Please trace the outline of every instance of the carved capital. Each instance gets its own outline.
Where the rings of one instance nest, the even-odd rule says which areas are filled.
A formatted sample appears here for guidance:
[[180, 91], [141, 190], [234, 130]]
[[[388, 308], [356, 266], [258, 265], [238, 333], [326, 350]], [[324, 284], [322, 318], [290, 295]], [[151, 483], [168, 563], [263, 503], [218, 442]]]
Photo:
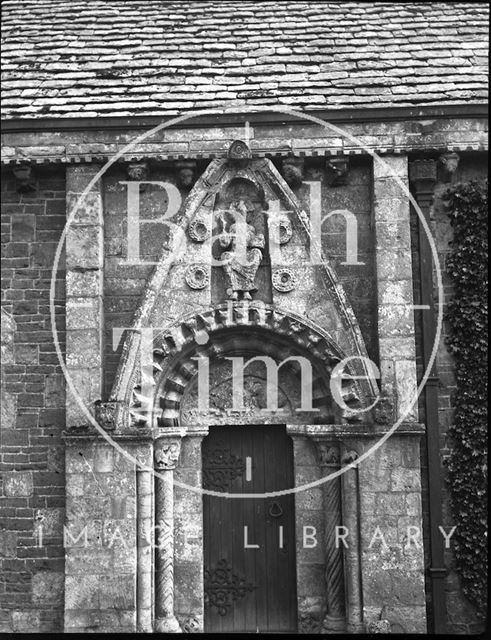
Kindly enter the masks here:
[[155, 442], [154, 456], [156, 469], [161, 470], [172, 470], [176, 468], [180, 452], [181, 440], [180, 438], [161, 438]]
[[347, 184], [347, 180], [349, 171], [349, 156], [341, 156], [339, 157], [335, 157], [329, 158], [326, 162], [326, 181], [329, 186], [338, 186]]
[[320, 466], [330, 466], [339, 467], [340, 461], [340, 450], [338, 442], [328, 441], [316, 441], [318, 455], [319, 461]]
[[345, 452], [342, 457], [342, 464], [346, 465], [351, 463], [355, 461], [359, 456], [357, 452], [352, 449]]

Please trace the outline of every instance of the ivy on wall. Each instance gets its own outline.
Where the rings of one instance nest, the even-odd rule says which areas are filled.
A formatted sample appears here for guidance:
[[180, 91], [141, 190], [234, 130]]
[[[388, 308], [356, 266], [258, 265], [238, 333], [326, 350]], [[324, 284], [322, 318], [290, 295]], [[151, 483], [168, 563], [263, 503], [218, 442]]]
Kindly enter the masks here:
[[457, 528], [453, 537], [456, 557], [464, 594], [476, 606], [479, 613], [484, 616], [487, 602], [487, 540], [486, 535], [487, 513], [487, 288], [488, 282], [487, 269], [488, 247], [487, 235], [488, 217], [487, 183], [471, 182], [451, 187], [445, 197], [454, 238], [447, 266], [447, 271], [453, 283], [454, 295], [447, 308], [446, 319], [449, 329], [448, 346], [455, 359], [457, 386], [455, 401], [455, 421], [449, 432], [453, 445], [448, 464], [453, 516]]

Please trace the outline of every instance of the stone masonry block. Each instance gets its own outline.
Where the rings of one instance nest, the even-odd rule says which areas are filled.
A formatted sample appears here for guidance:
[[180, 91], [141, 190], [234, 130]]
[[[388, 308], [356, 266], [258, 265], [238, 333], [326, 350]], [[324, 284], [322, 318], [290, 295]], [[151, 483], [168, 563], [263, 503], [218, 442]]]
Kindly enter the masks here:
[[103, 240], [102, 227], [94, 225], [72, 227], [67, 234], [66, 243], [66, 265], [67, 269], [79, 268], [92, 269], [101, 269], [103, 264], [103, 253], [102, 246]]
[[68, 368], [88, 368], [99, 367], [101, 364], [101, 339], [98, 329], [74, 329], [67, 332], [66, 339], [66, 349], [67, 355], [66, 362]]
[[16, 554], [17, 544], [17, 533], [3, 530], [0, 533], [0, 557], [7, 558], [15, 558]]
[[102, 271], [97, 270], [93, 271], [68, 271], [66, 275], [66, 281], [67, 297], [95, 297], [100, 295], [102, 290], [101, 277]]
[[4, 492], [7, 497], [13, 497], [30, 496], [33, 492], [33, 485], [32, 472], [26, 471], [14, 471], [4, 473]]
[[90, 192], [84, 196], [82, 193], [69, 193], [67, 196], [67, 212], [69, 216], [74, 212], [71, 225], [102, 225], [102, 196], [98, 193]]
[[73, 297], [66, 301], [66, 326], [67, 330], [90, 329], [92, 328], [97, 329], [101, 323], [101, 303], [99, 297], [83, 297], [77, 298]]
[[6, 392], [2, 387], [1, 392], [1, 404], [0, 408], [1, 414], [1, 427], [6, 430], [14, 427], [15, 426], [17, 411], [17, 399], [16, 395], [8, 392]]
[[390, 338], [381, 337], [379, 341], [379, 345], [381, 357], [393, 360], [407, 360], [415, 357], [415, 345], [414, 338], [410, 337], [396, 338], [388, 337]]
[[384, 157], [383, 160], [376, 158], [374, 162], [373, 171], [374, 180], [376, 184], [381, 180], [385, 178], [390, 178], [395, 176], [400, 177], [403, 181], [407, 181], [408, 167], [407, 156], [392, 156], [390, 157]]
[[59, 603], [60, 599], [63, 595], [64, 587], [64, 574], [60, 572], [45, 571], [41, 571], [33, 575], [32, 582], [32, 596], [33, 604], [55, 604]]
[[41, 623], [41, 612], [37, 610], [28, 609], [26, 610], [16, 610], [12, 611], [12, 627], [14, 632], [19, 632], [32, 633], [38, 631]]
[[395, 362], [396, 383], [398, 391], [397, 406], [397, 410], [398, 418], [404, 418], [404, 420], [413, 422], [417, 420], [418, 413], [417, 398], [417, 377], [415, 360], [411, 359], [405, 360], [402, 359]]
[[[67, 192], [71, 192], [82, 193], [91, 181], [97, 174], [102, 167], [94, 163], [89, 165], [71, 166], [67, 167], [66, 180], [66, 184]], [[97, 191], [100, 189], [100, 185], [97, 181], [90, 190]]]
[[410, 230], [409, 223], [403, 220], [395, 220], [385, 221], [377, 223], [375, 232], [377, 252], [377, 265], [378, 263], [378, 256], [382, 253], [386, 252], [393, 257], [397, 250], [405, 250], [410, 252]]

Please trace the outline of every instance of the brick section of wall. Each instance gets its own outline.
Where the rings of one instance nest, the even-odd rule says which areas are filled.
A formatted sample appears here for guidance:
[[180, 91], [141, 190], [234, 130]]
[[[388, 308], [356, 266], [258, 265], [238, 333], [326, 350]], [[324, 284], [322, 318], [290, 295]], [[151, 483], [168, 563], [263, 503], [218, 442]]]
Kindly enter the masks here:
[[[15, 181], [9, 171], [2, 176], [2, 325], [5, 311], [14, 320], [10, 325], [10, 337], [5, 345], [2, 337], [2, 375], [2, 479], [0, 535], [2, 560], [1, 605], [0, 630], [7, 632], [53, 632], [62, 630], [64, 556], [62, 539], [64, 516], [64, 448], [60, 434], [65, 425], [65, 383], [54, 347], [49, 308], [51, 272], [56, 247], [65, 221], [65, 170], [59, 168], [36, 168], [35, 192], [27, 195], [17, 194]], [[55, 310], [60, 346], [63, 353], [65, 340], [64, 291], [64, 271], [60, 271], [56, 281]], [[60, 267], [64, 269], [64, 257]]]
[[[455, 368], [454, 361], [445, 344], [445, 338], [448, 334], [448, 326], [444, 321], [442, 329], [442, 339], [438, 347], [436, 364], [439, 381], [439, 423], [441, 447], [442, 471], [446, 480], [445, 460], [448, 456], [452, 446], [447, 433], [453, 421], [454, 413], [454, 394], [456, 389]], [[443, 203], [443, 195], [450, 185], [439, 170], [432, 209], [430, 213], [432, 233], [436, 243], [440, 266], [442, 270], [444, 315], [447, 302], [453, 297], [453, 288], [446, 270], [447, 258], [451, 250], [449, 243], [454, 237], [447, 213]], [[448, 633], [477, 633], [481, 627], [476, 622], [474, 610], [462, 595], [453, 550], [446, 552], [445, 563], [449, 573], [445, 582], [448, 615], [447, 619]], [[472, 179], [484, 179], [487, 175], [487, 161], [484, 154], [470, 154], [461, 154], [458, 168], [452, 178], [452, 184], [466, 182]], [[430, 604], [430, 585], [428, 571], [430, 565], [428, 521], [429, 513], [427, 477], [426, 445], [423, 438], [421, 445], [422, 489], [423, 522], [424, 530], [427, 597]], [[411, 219], [414, 297], [415, 304], [420, 304], [418, 233], [416, 215], [413, 210]], [[450, 509], [450, 488], [445, 482], [443, 486], [443, 525], [447, 533], [457, 523]], [[422, 311], [415, 313], [415, 325], [417, 348], [417, 368], [419, 381], [423, 373], [423, 369], [421, 357]], [[419, 418], [422, 423], [426, 421], [422, 394], [419, 399]], [[438, 293], [435, 286], [434, 297], [436, 302]]]

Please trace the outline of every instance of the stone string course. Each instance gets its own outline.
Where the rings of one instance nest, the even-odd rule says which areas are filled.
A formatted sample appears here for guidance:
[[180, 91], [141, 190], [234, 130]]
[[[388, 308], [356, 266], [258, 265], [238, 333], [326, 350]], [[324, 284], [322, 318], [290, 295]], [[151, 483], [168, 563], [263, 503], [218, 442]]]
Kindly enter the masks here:
[[[352, 123], [335, 123], [344, 135], [326, 127], [313, 123], [293, 124], [289, 126], [260, 124], [248, 127], [250, 149], [255, 157], [284, 157], [290, 155], [309, 157], [326, 157], [342, 155], [367, 155], [367, 150], [381, 154], [388, 154], [418, 151], [476, 151], [488, 148], [487, 119], [479, 117], [459, 118], [428, 118], [405, 121]], [[72, 164], [107, 161], [142, 134], [142, 130], [122, 127], [116, 131], [92, 130], [86, 131], [6, 132], [2, 136], [2, 164], [15, 164], [30, 162], [37, 164], [52, 163]], [[179, 129], [163, 129], [142, 142], [134, 145], [121, 156], [121, 161], [137, 161], [143, 159], [158, 161], [172, 161], [178, 159], [206, 159], [225, 156], [232, 142], [237, 139], [245, 139], [245, 126], [206, 126], [190, 129], [185, 121]]]
[[250, 105], [290, 105], [302, 108], [439, 105], [485, 102], [487, 95], [487, 3], [452, 3], [450, 11], [448, 3], [274, 2], [179, 2], [134, 0], [126, 3], [99, 0], [67, 2], [23, 0], [3, 2], [3, 118], [80, 117], [150, 115], [174, 115], [198, 108]]

